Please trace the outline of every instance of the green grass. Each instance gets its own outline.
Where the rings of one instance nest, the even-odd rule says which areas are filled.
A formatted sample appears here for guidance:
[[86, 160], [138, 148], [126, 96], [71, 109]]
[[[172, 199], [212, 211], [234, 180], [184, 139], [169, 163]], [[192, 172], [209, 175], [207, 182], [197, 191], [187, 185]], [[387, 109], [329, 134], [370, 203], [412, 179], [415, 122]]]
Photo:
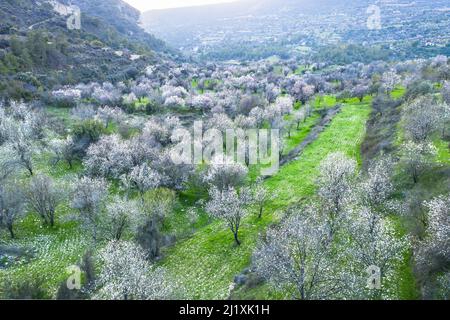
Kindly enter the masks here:
[[[198, 196], [189, 192], [181, 193], [174, 213], [165, 222], [164, 231], [177, 236], [178, 242], [164, 251], [165, 258], [161, 262], [186, 291], [187, 298], [198, 299], [226, 299], [232, 290], [233, 278], [250, 264], [252, 255], [260, 236], [269, 226], [278, 221], [282, 216], [284, 209], [290, 205], [315, 194], [315, 182], [320, 162], [330, 153], [340, 151], [357, 160], [361, 163], [360, 148], [365, 132], [365, 124], [369, 116], [371, 97], [366, 97], [361, 104], [358, 100], [351, 99], [317, 140], [308, 146], [300, 158], [281, 168], [278, 174], [265, 181], [267, 188], [278, 196], [266, 208], [262, 219], [257, 219], [256, 212], [251, 212], [244, 220], [240, 231], [241, 247], [235, 246], [232, 234], [221, 221], [210, 222], [205, 212], [197, 207]], [[78, 262], [89, 245], [89, 236], [84, 236], [77, 224], [63, 220], [70, 211], [67, 203], [58, 209], [58, 223], [56, 228], [42, 228], [40, 223], [34, 215], [29, 215], [16, 226], [19, 239], [12, 241], [7, 239], [6, 235], [0, 235], [0, 243], [36, 248], [36, 257], [30, 263], [14, 266], [6, 270], [0, 270], [0, 282], [4, 279], [16, 280], [40, 277], [45, 278], [45, 288], [54, 295], [58, 285], [67, 278], [66, 267]], [[66, 164], [60, 163], [55, 166], [49, 166], [50, 155], [44, 152], [36, 161], [37, 172], [45, 172], [63, 183], [82, 169], [81, 163], [76, 163], [71, 171]], [[415, 292], [414, 279], [408, 255], [399, 272], [398, 290], [401, 298], [413, 297]], [[293, 130], [291, 139], [287, 139], [286, 153], [296, 147], [308, 134], [320, 118], [316, 111], [298, 130]], [[286, 298], [271, 290], [266, 284], [248, 290], [238, 291], [238, 296], [242, 298], [275, 299]], [[334, 106], [337, 100], [330, 95], [313, 104], [317, 109]], [[64, 121], [70, 121], [70, 112], [65, 109], [50, 109], [51, 113]], [[185, 213], [189, 207], [196, 207], [199, 214], [198, 220], [192, 225]], [[437, 139], [434, 143], [439, 143], [440, 159], [448, 159], [449, 152], [444, 147], [444, 141]], [[116, 131], [115, 126], [111, 126], [110, 133]]]
[[43, 227], [39, 219], [34, 214], [29, 214], [21, 221], [16, 226], [17, 239], [11, 240], [4, 236], [0, 238], [1, 242], [7, 245], [18, 246], [22, 248], [28, 248], [34, 252], [34, 258], [28, 263], [24, 264], [14, 265], [8, 269], [0, 270], [0, 289], [4, 280], [8, 280], [16, 283], [28, 279], [39, 279], [43, 280], [43, 287], [50, 295], [54, 296], [59, 285], [63, 281], [67, 279], [67, 273], [66, 268], [79, 262], [89, 245], [88, 237], [83, 234], [76, 223], [64, 221], [63, 217], [65, 217], [69, 211], [68, 206], [60, 206], [57, 211], [58, 218], [56, 227], [52, 228], [48, 227]]
[[240, 233], [242, 244], [239, 248], [234, 245], [232, 234], [221, 222], [217, 221], [201, 229], [189, 239], [180, 242], [166, 252], [166, 257], [162, 263], [185, 289], [188, 298], [199, 299], [223, 299], [228, 297], [234, 277], [250, 264], [252, 253], [257, 243], [260, 234], [264, 232], [267, 227], [280, 219], [283, 211], [288, 205], [314, 193], [314, 180], [317, 175], [318, 165], [329, 153], [340, 151], [360, 160], [359, 149], [365, 133], [365, 124], [371, 109], [366, 105], [347, 105], [336, 117], [328, 129], [320, 135], [316, 141], [307, 147], [301, 158], [283, 167], [277, 175], [266, 181], [267, 188], [277, 194], [277, 198], [267, 207], [262, 219], [258, 220], [255, 213], [244, 219]]
[[437, 150], [437, 157], [436, 162], [441, 163], [450, 164], [450, 150], [449, 145], [450, 145], [449, 141], [446, 141], [440, 138], [440, 134], [433, 139], [433, 143]]
[[318, 113], [313, 113], [310, 117], [306, 119], [306, 121], [301, 123], [299, 129], [294, 128], [291, 133], [291, 138], [286, 137], [286, 145], [283, 151], [284, 156], [287, 154], [303, 141], [313, 128], [320, 120], [320, 117]]
[[336, 97], [331, 95], [325, 95], [321, 96], [316, 96], [316, 97], [313, 103], [314, 108], [318, 109], [322, 108], [326, 108], [335, 106], [337, 103]]
[[406, 92], [406, 88], [401, 86], [397, 86], [391, 93], [391, 97], [395, 99], [399, 99], [403, 97], [404, 96]]

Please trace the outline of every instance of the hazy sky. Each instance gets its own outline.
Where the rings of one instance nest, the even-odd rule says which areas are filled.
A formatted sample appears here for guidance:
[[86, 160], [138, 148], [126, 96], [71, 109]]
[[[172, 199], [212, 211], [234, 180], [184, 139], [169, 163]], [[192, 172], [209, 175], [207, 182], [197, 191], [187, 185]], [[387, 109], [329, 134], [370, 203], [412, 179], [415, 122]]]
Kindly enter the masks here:
[[237, 0], [123, 0], [136, 8], [142, 11], [157, 9], [171, 8], [178, 7], [183, 7], [199, 5], [210, 4], [214, 4], [226, 2], [232, 2]]

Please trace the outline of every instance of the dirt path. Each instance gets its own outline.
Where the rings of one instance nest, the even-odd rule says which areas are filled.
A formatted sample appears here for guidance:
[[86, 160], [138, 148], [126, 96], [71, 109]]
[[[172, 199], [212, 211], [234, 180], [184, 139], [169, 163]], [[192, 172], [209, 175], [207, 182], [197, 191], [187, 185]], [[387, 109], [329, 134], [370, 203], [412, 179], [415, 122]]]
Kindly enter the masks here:
[[283, 166], [297, 159], [301, 155], [305, 148], [317, 139], [321, 132], [323, 132], [328, 125], [330, 124], [333, 119], [341, 110], [342, 106], [337, 104], [336, 106], [328, 110], [326, 114], [322, 118], [318, 124], [314, 126], [314, 127], [305, 139], [294, 149], [286, 155], [281, 158], [280, 162], [280, 166]]

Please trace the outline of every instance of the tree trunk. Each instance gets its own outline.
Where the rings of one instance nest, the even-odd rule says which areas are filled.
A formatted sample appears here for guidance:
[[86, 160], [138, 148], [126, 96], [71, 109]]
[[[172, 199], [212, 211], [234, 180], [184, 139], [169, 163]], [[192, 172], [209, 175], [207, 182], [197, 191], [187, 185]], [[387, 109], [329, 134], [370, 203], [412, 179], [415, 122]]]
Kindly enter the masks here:
[[11, 239], [15, 239], [15, 234], [13, 230], [13, 226], [12, 225], [8, 225], [8, 230], [10, 234]]
[[240, 246], [241, 244], [241, 243], [238, 238], [238, 232], [235, 232], [234, 234], [234, 238], [237, 245]]
[[50, 216], [50, 226], [53, 227], [54, 227], [55, 223], [54, 218], [55, 215], [53, 211]]
[[263, 210], [263, 206], [261, 205], [259, 209], [259, 213], [258, 218], [261, 219], [262, 217]]

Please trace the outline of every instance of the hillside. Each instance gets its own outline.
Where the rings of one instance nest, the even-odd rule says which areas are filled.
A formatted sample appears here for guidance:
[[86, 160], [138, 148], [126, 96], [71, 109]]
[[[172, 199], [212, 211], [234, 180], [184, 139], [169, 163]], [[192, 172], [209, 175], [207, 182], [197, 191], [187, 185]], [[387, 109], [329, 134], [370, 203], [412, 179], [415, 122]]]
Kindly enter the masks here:
[[369, 30], [365, 22], [366, 2], [349, 0], [328, 6], [329, 1], [249, 0], [223, 5], [160, 11], [161, 30], [178, 33], [182, 52], [174, 51], [138, 26], [139, 13], [120, 0], [71, 1], [3, 0], [0, 5], [0, 300], [175, 300], [182, 308], [165, 305], [167, 315], [182, 317], [191, 300], [216, 315], [205, 300], [450, 300], [450, 58], [444, 54], [423, 58], [448, 49], [448, 10], [441, 0], [432, 1], [440, 10], [424, 1], [390, 0], [377, 2], [383, 11], [382, 28]]
[[110, 1], [99, 0], [93, 1], [70, 1], [81, 9], [81, 29], [70, 30], [67, 25], [67, 21], [73, 14], [71, 7], [56, 1], [21, 0], [23, 1], [2, 1], [0, 8], [0, 91], [2, 95], [28, 99], [36, 95], [43, 88], [79, 82], [87, 82], [97, 79], [114, 82], [121, 81], [134, 77], [149, 64], [156, 64], [163, 56], [177, 54], [168, 48], [165, 43], [142, 30], [138, 24], [139, 12], [120, 0], [115, 0], [112, 6]]

